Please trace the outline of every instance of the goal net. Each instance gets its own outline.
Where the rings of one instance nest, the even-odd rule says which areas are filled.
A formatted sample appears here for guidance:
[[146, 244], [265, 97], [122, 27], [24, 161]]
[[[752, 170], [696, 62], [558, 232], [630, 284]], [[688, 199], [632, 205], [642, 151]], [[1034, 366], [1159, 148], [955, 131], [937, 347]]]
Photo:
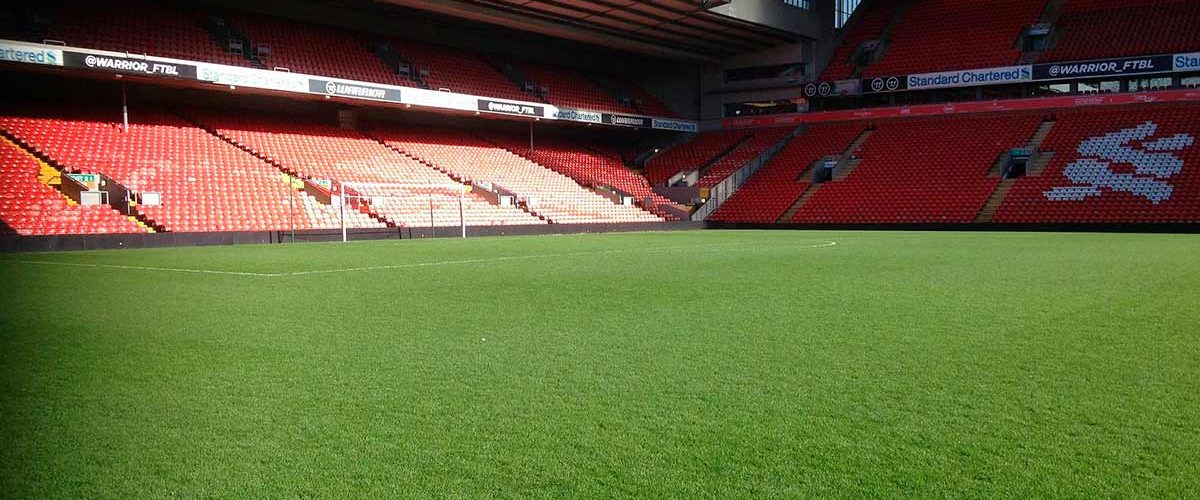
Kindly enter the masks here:
[[459, 183], [433, 183], [415, 184], [393, 183], [356, 183], [346, 182], [338, 185], [334, 192], [341, 222], [342, 240], [348, 242], [349, 219], [356, 213], [376, 213], [404, 228], [428, 228], [434, 237], [440, 232], [454, 232], [466, 239], [466, 211], [468, 207], [466, 200], [467, 186]]

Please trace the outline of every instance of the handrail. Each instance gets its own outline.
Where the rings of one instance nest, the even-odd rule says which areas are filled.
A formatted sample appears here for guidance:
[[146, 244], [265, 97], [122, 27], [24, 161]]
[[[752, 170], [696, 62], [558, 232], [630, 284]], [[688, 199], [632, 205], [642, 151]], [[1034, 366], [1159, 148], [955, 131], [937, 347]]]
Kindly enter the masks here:
[[803, 132], [803, 127], [799, 127], [790, 134], [768, 148], [710, 189], [708, 200], [692, 214], [691, 221], [704, 221], [713, 213], [730, 197], [754, 174], [790, 142], [795, 137]]

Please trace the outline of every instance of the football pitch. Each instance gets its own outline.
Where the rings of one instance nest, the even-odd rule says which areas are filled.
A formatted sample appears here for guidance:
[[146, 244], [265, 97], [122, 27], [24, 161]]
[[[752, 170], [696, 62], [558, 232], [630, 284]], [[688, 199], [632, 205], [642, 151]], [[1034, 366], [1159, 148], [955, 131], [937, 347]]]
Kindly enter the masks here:
[[191, 248], [0, 255], [0, 498], [546, 498], [1197, 498], [1200, 478], [1200, 235], [1129, 234], [691, 231], [683, 232]]

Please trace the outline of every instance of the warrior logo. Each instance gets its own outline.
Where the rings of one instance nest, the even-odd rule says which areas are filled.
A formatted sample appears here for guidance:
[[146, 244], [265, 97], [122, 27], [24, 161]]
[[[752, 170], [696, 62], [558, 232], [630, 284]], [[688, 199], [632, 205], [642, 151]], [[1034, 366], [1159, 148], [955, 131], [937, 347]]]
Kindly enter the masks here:
[[[1056, 187], [1044, 192], [1046, 198], [1053, 201], [1082, 200], [1092, 196], [1101, 196], [1103, 189], [1118, 192], [1127, 192], [1145, 198], [1155, 205], [1171, 198], [1173, 187], [1166, 180], [1180, 173], [1185, 163], [1173, 153], [1184, 150], [1194, 145], [1194, 137], [1186, 134], [1179, 134], [1149, 142], [1144, 141], [1156, 134], [1158, 127], [1156, 123], [1149, 121], [1135, 127], [1088, 139], [1078, 146], [1079, 159], [1065, 167], [1064, 176], [1076, 185]], [[1119, 172], [1112, 167], [1120, 165], [1132, 166], [1133, 173], [1125, 173], [1129, 168], [1120, 168]], [[1140, 148], [1130, 144], [1136, 141], [1140, 144]]]

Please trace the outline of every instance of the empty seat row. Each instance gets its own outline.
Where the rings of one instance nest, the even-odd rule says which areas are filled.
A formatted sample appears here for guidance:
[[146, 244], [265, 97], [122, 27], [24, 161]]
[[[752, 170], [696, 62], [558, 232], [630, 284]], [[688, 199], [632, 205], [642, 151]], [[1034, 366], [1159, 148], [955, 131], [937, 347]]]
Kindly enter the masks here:
[[[355, 32], [272, 16], [141, 0], [119, 0], [99, 3], [68, 0], [55, 12], [46, 37], [79, 47], [135, 53], [248, 67], [285, 68], [294, 72], [400, 86], [442, 88], [461, 93], [534, 102], [539, 97], [525, 91], [489, 63], [483, 56], [468, 51], [380, 35]], [[634, 102], [623, 103], [578, 71], [568, 68], [531, 62], [518, 62], [529, 78], [548, 90], [547, 101], [559, 106], [617, 113], [643, 113], [674, 118], [676, 114], [642, 88], [612, 76], [615, 87]], [[410, 75], [400, 75], [397, 64], [371, 52], [381, 43], [410, 65]], [[244, 41], [243, 54], [233, 54], [227, 46], [228, 35]], [[270, 47], [260, 53], [256, 47]]]
[[920, 0], [913, 2], [893, 30], [881, 60], [866, 66], [863, 76], [868, 77], [908, 74], [1012, 65], [1016, 63], [1021, 53], [1016, 42], [1023, 29], [1036, 22], [1046, 5], [1046, 0]]
[[133, 111], [128, 131], [108, 119], [103, 111], [80, 104], [59, 106], [43, 104], [22, 112], [0, 116], [0, 127], [29, 147], [70, 171], [104, 174], [135, 193], [152, 192], [161, 193], [161, 205], [137, 205], [134, 210], [163, 231], [190, 232], [307, 229], [331, 229], [341, 227], [337, 214], [330, 206], [314, 206], [305, 194], [290, 187], [279, 170], [176, 116], [150, 109]]
[[662, 184], [678, 173], [698, 169], [716, 160], [720, 156], [754, 134], [752, 130], [724, 130], [700, 133], [686, 142], [669, 147], [649, 160], [645, 166], [645, 174], [651, 183]]
[[[303, 178], [328, 181], [335, 185], [346, 185], [361, 198], [353, 205], [362, 211], [400, 226], [421, 227], [430, 225], [430, 204], [434, 206], [435, 225], [458, 225], [459, 193], [450, 177], [410, 157], [405, 156], [357, 132], [343, 129], [301, 116], [233, 114], [207, 110], [192, 110], [193, 116], [228, 140]], [[515, 208], [496, 209], [476, 193], [464, 197], [464, 213], [470, 225], [522, 225], [543, 223], [536, 218]], [[440, 189], [429, 190], [430, 185]]]
[[855, 14], [853, 24], [847, 27], [846, 33], [823, 72], [820, 80], [825, 81], [832, 81], [852, 78], [857, 66], [852, 59], [859, 47], [869, 40], [876, 40], [881, 36], [884, 29], [895, 13], [897, 0], [881, 0], [872, 2], [866, 2], [860, 6]]
[[1056, 123], [1039, 150], [1055, 155], [1039, 175], [1018, 179], [994, 217], [995, 222], [1025, 223], [1040, 222], [1100, 222], [1115, 223], [1200, 222], [1200, 105], [1190, 103], [1125, 106], [1109, 109], [1069, 110], [1057, 113]]
[[595, 187], [608, 186], [633, 196], [645, 209], [665, 219], [674, 220], [661, 206], [672, 204], [672, 201], [654, 192], [652, 187], [645, 177], [626, 167], [617, 153], [598, 143], [581, 144], [580, 139], [570, 140], [548, 136], [541, 136], [532, 150], [527, 138], [519, 135], [496, 132], [486, 137], [491, 141], [532, 161], [570, 177], [582, 185]]
[[702, 175], [695, 184], [700, 187], [712, 187], [722, 182], [732, 174], [760, 155], [769, 148], [784, 139], [793, 132], [794, 127], [756, 129], [753, 135], [705, 169]]
[[35, 158], [19, 147], [7, 141], [0, 141], [0, 222], [9, 229], [21, 235], [105, 234], [146, 232], [144, 229], [109, 205], [81, 206], [70, 201], [61, 193], [39, 179], [41, 166]]
[[861, 161], [845, 178], [820, 185], [806, 203], [802, 205], [792, 220], [799, 223], [968, 223], [974, 220], [1000, 181], [986, 174], [1002, 153], [1026, 144], [1040, 122], [1039, 116], [1026, 114], [1002, 115], [899, 119], [877, 122], [876, 128], [857, 153]]
[[1067, 61], [1196, 51], [1200, 49], [1200, 35], [1195, 28], [1200, 22], [1200, 3], [1191, 0], [1070, 0], [1056, 25], [1061, 34], [1058, 43], [1040, 57], [1039, 61]]
[[842, 154], [865, 127], [863, 123], [816, 124], [810, 126], [801, 134], [794, 138], [727, 200], [711, 217], [714, 221], [752, 223], [775, 223], [810, 186], [811, 176], [801, 176], [814, 165], [824, 158]]
[[[1040, 112], [1017, 112], [971, 116], [928, 117], [816, 125], [794, 139], [711, 217], [723, 222], [768, 223], [778, 221], [790, 207], [801, 201], [790, 223], [969, 223], [977, 219], [989, 200], [999, 205], [991, 220], [1000, 223], [1200, 223], [1200, 103], [1160, 103], [1058, 110], [1051, 115], [1052, 129], [1033, 154], [1029, 174], [1011, 181], [1011, 189], [1000, 191], [999, 163], [1011, 149], [1027, 147], [1039, 125], [1047, 116]], [[857, 165], [843, 177], [811, 187], [811, 195], [799, 198], [809, 187], [810, 175], [798, 176], [824, 156], [836, 154], [869, 124], [875, 128], [855, 156]]]
[[463, 130], [423, 126], [401, 126], [397, 124], [380, 124], [371, 132], [372, 136], [394, 148], [465, 181], [490, 183], [515, 194], [523, 205], [546, 221], [556, 223], [658, 222], [664, 219], [636, 206], [618, 205], [611, 200], [584, 187], [566, 175], [545, 167]]

